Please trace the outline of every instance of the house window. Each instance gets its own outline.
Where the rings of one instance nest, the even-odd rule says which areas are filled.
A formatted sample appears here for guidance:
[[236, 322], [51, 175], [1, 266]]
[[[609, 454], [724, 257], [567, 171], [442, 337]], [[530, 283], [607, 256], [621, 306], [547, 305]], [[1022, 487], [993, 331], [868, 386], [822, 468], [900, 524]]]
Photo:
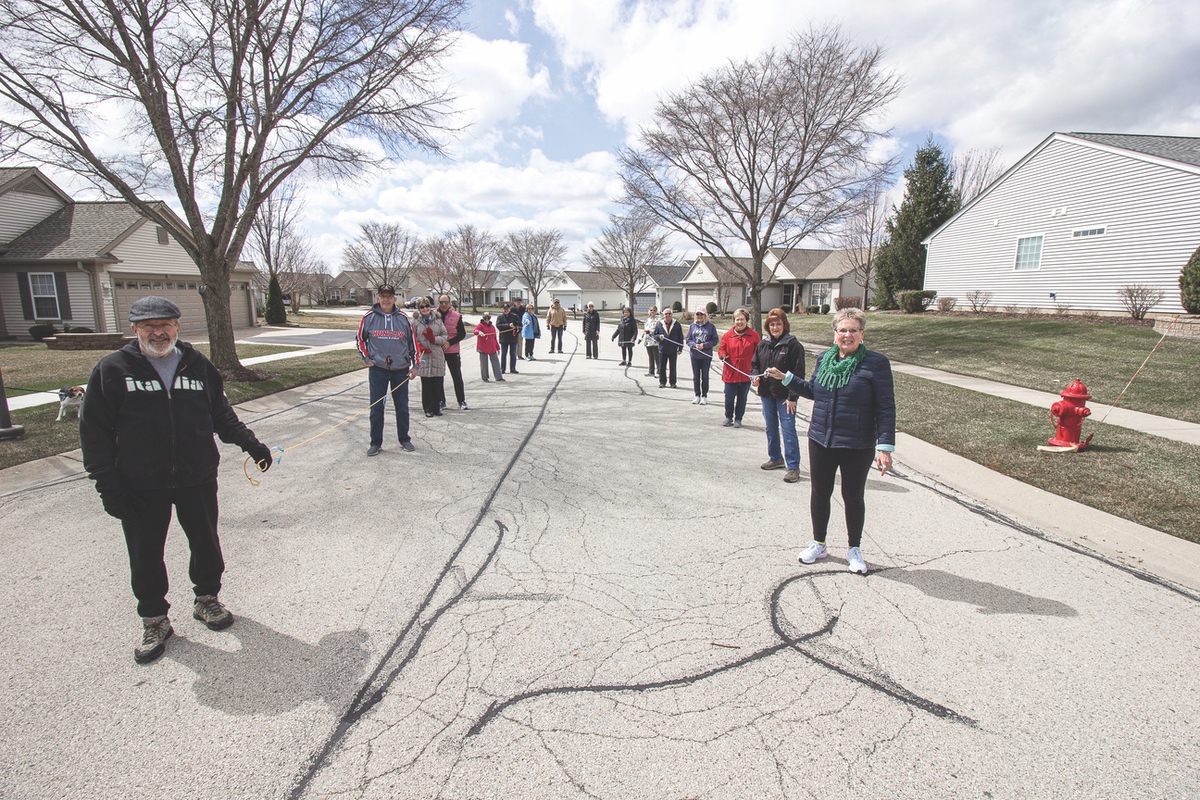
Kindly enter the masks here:
[[827, 283], [814, 283], [811, 287], [811, 301], [810, 305], [824, 305], [828, 303], [832, 292], [831, 284]]
[[35, 319], [59, 319], [59, 309], [54, 273], [29, 273], [29, 280]]
[[1105, 235], [1107, 230], [1107, 226], [1100, 226], [1091, 228], [1077, 229], [1072, 232], [1073, 239], [1093, 238]]
[[1042, 251], [1043, 235], [1021, 238], [1017, 242], [1017, 251], [1014, 269], [1017, 271], [1036, 270], [1040, 269], [1040, 263]]
[[341, 291], [338, 289], [336, 289], [331, 291], [331, 299], [335, 301], [341, 301], [342, 297], [341, 296]]
[[158, 244], [163, 245], [169, 244], [168, 232], [165, 227], [157, 226], [156, 230], [157, 234], [157, 240]]
[[795, 302], [794, 294], [795, 292], [795, 286], [792, 284], [783, 284], [782, 289], [782, 304], [784, 308], [789, 310], [794, 306]]

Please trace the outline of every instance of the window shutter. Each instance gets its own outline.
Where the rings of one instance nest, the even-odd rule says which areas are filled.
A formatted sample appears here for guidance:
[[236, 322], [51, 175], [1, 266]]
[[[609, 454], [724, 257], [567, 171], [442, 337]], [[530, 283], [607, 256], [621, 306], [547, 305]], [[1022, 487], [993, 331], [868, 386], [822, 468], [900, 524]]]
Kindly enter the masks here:
[[26, 272], [18, 272], [17, 274], [21, 304], [24, 319], [29, 320], [34, 320], [34, 314], [32, 296], [28, 273]]
[[56, 289], [59, 308], [59, 315], [60, 319], [65, 320], [73, 319], [69, 297], [69, 292], [67, 284], [67, 277], [65, 272], [54, 272]]

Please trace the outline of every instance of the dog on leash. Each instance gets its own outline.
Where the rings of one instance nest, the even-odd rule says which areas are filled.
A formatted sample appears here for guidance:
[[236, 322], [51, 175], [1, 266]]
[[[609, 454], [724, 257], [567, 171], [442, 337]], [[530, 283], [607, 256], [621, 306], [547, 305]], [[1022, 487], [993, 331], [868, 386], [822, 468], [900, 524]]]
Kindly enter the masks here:
[[68, 409], [74, 408], [78, 418], [79, 409], [82, 405], [86, 387], [80, 385], [61, 387], [58, 392], [60, 403], [59, 413], [56, 421], [62, 421], [65, 417]]

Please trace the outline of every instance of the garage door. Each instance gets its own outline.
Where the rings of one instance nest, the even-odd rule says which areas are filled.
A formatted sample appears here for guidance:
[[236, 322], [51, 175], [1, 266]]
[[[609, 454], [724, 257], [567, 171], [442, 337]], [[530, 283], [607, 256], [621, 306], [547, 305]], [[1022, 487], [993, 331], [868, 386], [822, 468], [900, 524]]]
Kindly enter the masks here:
[[[127, 319], [130, 305], [137, 300], [148, 295], [157, 295], [171, 300], [179, 306], [181, 313], [181, 335], [193, 337], [208, 335], [203, 304], [198, 290], [199, 280], [196, 276], [168, 277], [164, 279], [132, 276], [120, 277], [113, 276], [113, 291], [116, 316], [119, 324], [123, 325]], [[234, 329], [248, 327], [253, 324], [249, 317], [249, 283], [236, 281], [231, 284], [230, 308]]]
[[[580, 303], [579, 294], [569, 292], [555, 294], [552, 296], [558, 298], [562, 307], [569, 311], [574, 307], [578, 308]], [[547, 302], [546, 307], [550, 307]]]

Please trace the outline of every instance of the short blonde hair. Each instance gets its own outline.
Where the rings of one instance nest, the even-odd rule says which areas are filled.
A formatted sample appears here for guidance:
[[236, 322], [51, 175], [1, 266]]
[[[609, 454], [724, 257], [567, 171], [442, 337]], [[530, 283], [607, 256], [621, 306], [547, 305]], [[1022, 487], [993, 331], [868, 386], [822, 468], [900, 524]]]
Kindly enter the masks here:
[[855, 307], [849, 307], [838, 310], [834, 315], [832, 324], [835, 329], [840, 321], [850, 319], [855, 320], [858, 324], [860, 330], [865, 330], [866, 324], [866, 315], [862, 309]]

